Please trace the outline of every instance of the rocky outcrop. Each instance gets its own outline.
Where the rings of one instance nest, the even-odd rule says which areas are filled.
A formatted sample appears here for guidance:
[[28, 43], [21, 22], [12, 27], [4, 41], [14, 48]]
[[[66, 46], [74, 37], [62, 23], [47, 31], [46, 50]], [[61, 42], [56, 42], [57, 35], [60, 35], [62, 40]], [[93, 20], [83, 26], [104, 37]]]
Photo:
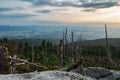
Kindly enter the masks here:
[[[83, 68], [82, 72], [79, 73], [83, 75], [85, 76], [88, 76], [97, 80], [120, 80], [120, 71], [118, 71], [110, 70], [98, 67], [91, 67], [87, 68]], [[77, 69], [76, 67], [76, 69], [72, 69], [71, 72], [76, 72], [74, 73], [78, 72]], [[84, 75], [83, 73], [84, 71]]]
[[107, 69], [102, 68], [90, 67], [85, 70], [86, 75], [92, 77], [96, 79], [107, 77], [107, 76], [112, 75], [112, 72]]
[[14, 74], [4, 75], [0, 75], [0, 80], [96, 80], [90, 77], [83, 76], [79, 74], [70, 72], [60, 71], [46, 71], [44, 72], [37, 72], [22, 74]]
[[101, 68], [91, 67], [86, 69], [85, 68], [86, 75], [84, 75], [84, 76], [79, 73], [70, 72], [62, 71], [48, 71], [40, 72], [36, 72], [21, 74], [12, 74], [4, 75], [0, 75], [0, 80], [120, 80], [120, 71], [106, 70], [108, 69]]

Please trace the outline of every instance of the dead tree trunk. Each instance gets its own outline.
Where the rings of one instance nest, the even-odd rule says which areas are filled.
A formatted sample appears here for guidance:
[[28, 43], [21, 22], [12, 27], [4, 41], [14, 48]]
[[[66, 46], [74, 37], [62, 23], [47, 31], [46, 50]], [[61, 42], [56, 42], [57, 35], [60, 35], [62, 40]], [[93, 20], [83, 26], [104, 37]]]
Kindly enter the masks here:
[[62, 67], [64, 64], [64, 58], [63, 60], [64, 54], [63, 52], [64, 44], [63, 40], [60, 40], [60, 63]]
[[63, 29], [63, 42], [65, 39], [65, 31]]
[[75, 64], [75, 57], [74, 50], [75, 52], [74, 47], [74, 33], [73, 32], [71, 33], [72, 39], [72, 57], [71, 55], [72, 59], [72, 63]]
[[67, 27], [64, 34], [65, 43], [65, 47], [64, 48], [66, 56], [66, 61], [70, 62], [69, 61], [68, 55], [69, 57], [68, 50], [68, 43], [67, 36], [68, 32]]
[[32, 44], [32, 62], [34, 62], [34, 46]]
[[[65, 31], [63, 29], [63, 53], [65, 53], [64, 49], [65, 50], [64, 40], [65, 42]], [[64, 57], [68, 58], [66, 54], [64, 54], [63, 58], [66, 58]], [[64, 62], [66, 61], [67, 62], [65, 59]]]
[[34, 51], [33, 40], [32, 41], [32, 58], [31, 62], [34, 62]]
[[0, 73], [7, 73], [11, 74], [12, 72], [12, 64], [10, 63], [13, 61], [8, 59], [9, 55], [9, 53], [8, 48], [4, 46], [0, 46], [0, 70], [1, 72]]
[[82, 43], [81, 45], [82, 41], [82, 35], [80, 35], [80, 37], [78, 39], [78, 45], [75, 50], [75, 52], [77, 56], [77, 63], [81, 58], [82, 60]]
[[37, 53], [37, 61], [39, 61], [40, 57], [39, 53]]
[[35, 66], [40, 68], [47, 69], [45, 66], [40, 66], [33, 63], [29, 62], [26, 60], [21, 59], [17, 58], [9, 57], [9, 59], [18, 61], [27, 63], [27, 64]]
[[106, 47], [107, 57], [110, 65], [112, 65], [112, 61], [113, 62], [111, 57], [111, 53], [109, 47], [109, 43], [108, 39], [107, 28], [107, 27], [105, 23], [105, 28], [106, 40]]
[[67, 27], [66, 29], [65, 35], [65, 39], [66, 47], [68, 42], [67, 37]]

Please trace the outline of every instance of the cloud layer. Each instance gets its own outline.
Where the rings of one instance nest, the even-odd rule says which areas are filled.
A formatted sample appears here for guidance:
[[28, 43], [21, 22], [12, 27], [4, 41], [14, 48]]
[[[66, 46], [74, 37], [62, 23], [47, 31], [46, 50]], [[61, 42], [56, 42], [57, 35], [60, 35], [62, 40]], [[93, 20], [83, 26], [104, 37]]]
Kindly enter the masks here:
[[119, 2], [119, 0], [21, 0], [24, 1], [30, 2], [35, 6], [46, 6], [44, 5], [50, 6], [65, 7], [76, 7], [91, 8], [106, 8], [116, 6], [118, 6]]
[[8, 19], [11, 18], [12, 19], [17, 18], [15, 19], [20, 18], [25, 18], [33, 16], [36, 16], [32, 14], [0, 14], [0, 18], [6, 19], [4, 18]]
[[[25, 24], [41, 24], [43, 20], [47, 22], [46, 23], [53, 21], [54, 23], [58, 22], [65, 23], [77, 23], [82, 22], [80, 23], [91, 22], [98, 22], [102, 23], [107, 22], [120, 22], [120, 10], [119, 12], [120, 7], [119, 4], [120, 4], [119, 0], [1, 0], [0, 3], [0, 24], [6, 23], [11, 21], [11, 25], [12, 24], [16, 21], [16, 22], [21, 23], [21, 22]], [[13, 20], [14, 18], [14, 22]]]
[[45, 9], [47, 10], [35, 11], [38, 13], [42, 13], [46, 14], [52, 12], [52, 10], [49, 10]]
[[4, 12], [14, 10], [11, 8], [0, 7], [0, 12]]

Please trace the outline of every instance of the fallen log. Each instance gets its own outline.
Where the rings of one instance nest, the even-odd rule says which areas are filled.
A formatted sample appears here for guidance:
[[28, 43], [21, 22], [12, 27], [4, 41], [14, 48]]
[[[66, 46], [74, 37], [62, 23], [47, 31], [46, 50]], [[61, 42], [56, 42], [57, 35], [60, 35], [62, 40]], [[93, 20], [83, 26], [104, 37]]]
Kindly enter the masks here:
[[46, 70], [47, 68], [44, 66], [40, 66], [33, 63], [29, 62], [26, 60], [21, 59], [17, 58], [9, 57], [9, 59], [14, 60], [15, 60], [27, 63], [27, 64], [35, 66], [39, 68], [42, 68]]
[[24, 62], [22, 63], [16, 63], [12, 66], [16, 66], [23, 65], [26, 63]]

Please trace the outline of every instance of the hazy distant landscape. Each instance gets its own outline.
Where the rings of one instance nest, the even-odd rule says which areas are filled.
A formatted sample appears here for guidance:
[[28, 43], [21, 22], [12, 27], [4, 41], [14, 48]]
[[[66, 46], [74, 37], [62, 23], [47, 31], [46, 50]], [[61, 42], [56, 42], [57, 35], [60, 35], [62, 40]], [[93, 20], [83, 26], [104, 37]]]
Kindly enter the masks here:
[[[76, 41], [81, 34], [82, 34], [84, 40], [87, 40], [105, 38], [104, 25], [100, 27], [84, 26], [0, 26], [0, 38], [5, 38], [5, 37], [9, 39], [27, 39], [25, 38], [34, 39], [38, 39], [36, 38], [41, 39], [61, 39], [63, 36], [63, 30], [65, 30], [65, 28], [68, 28], [68, 37], [67, 35], [69, 42], [71, 38], [71, 32], [74, 32], [75, 38]], [[109, 25], [108, 30], [108, 37], [111, 38], [120, 38], [120, 30], [119, 32], [120, 28], [118, 27], [110, 27]]]

